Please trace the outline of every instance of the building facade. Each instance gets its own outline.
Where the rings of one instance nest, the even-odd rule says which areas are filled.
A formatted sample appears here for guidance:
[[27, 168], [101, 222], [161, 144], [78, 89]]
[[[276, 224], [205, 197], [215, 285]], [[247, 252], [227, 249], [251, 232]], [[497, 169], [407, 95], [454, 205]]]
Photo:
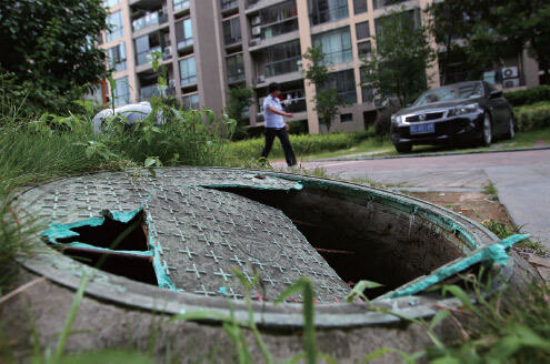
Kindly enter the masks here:
[[[208, 108], [218, 113], [223, 112], [230, 88], [245, 84], [254, 91], [254, 101], [245, 115], [250, 127], [263, 126], [261, 105], [269, 83], [275, 81], [282, 85], [283, 104], [288, 111], [294, 113], [294, 120], [306, 122], [311, 135], [326, 131], [319, 123], [314, 104], [315, 86], [304, 80], [302, 55], [312, 46], [320, 46], [332, 64], [330, 86], [335, 88], [346, 104], [331, 130], [350, 131], [363, 130], [376, 119], [377, 100], [372, 101], [372, 90], [361, 86], [361, 60], [370, 56], [380, 19], [390, 10], [403, 8], [411, 13], [419, 23], [428, 22], [427, 16], [422, 10], [434, 0], [106, 0], [105, 6], [109, 8], [111, 29], [101, 35], [100, 44], [106, 51], [117, 87], [114, 92], [116, 105], [146, 100], [160, 92], [157, 84], [158, 74], [152, 71], [151, 52], [161, 52], [163, 64], [168, 72], [168, 90], [188, 108]], [[525, 55], [504, 61], [501, 79], [495, 81], [494, 72], [485, 74], [484, 78], [491, 82], [499, 82], [506, 88], [538, 85], [539, 72], [537, 63]], [[426, 70], [431, 88], [440, 85], [439, 66], [437, 60]], [[461, 76], [459, 68], [454, 76], [458, 81]]]

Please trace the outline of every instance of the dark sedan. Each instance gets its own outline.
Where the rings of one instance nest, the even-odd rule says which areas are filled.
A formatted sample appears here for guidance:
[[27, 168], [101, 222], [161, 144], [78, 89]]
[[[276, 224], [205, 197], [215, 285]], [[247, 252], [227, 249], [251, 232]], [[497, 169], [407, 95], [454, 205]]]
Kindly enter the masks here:
[[491, 85], [482, 81], [472, 81], [449, 85], [424, 92], [411, 106], [401, 110], [391, 117], [391, 140], [398, 152], [410, 152], [413, 145], [426, 144], [439, 144], [453, 142], [474, 142], [484, 145], [490, 145], [494, 137], [501, 136], [513, 139], [514, 133], [514, 123], [512, 109], [503, 95], [502, 91], [497, 90]]

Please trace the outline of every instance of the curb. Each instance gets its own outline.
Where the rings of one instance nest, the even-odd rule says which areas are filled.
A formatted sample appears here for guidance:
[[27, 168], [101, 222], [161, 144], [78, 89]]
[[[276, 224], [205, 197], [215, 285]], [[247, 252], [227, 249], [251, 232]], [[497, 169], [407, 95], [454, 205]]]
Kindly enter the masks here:
[[401, 155], [379, 156], [371, 156], [348, 158], [335, 158], [315, 159], [307, 162], [307, 163], [316, 162], [324, 162], [347, 161], [374, 160], [397, 159], [431, 157], [444, 156], [465, 155], [474, 154], [495, 153], [514, 152], [531, 151], [546, 150], [550, 150], [550, 146], [543, 146], [539, 147], [514, 148], [506, 149], [498, 149], [478, 150], [459, 152], [461, 151], [453, 152], [439, 152], [427, 153], [411, 154]]

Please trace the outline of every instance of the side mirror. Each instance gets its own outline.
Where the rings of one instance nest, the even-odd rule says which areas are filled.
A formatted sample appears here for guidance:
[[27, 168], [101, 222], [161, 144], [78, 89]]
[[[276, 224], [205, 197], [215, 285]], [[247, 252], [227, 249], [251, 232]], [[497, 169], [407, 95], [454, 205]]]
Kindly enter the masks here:
[[498, 90], [494, 90], [496, 91], [491, 91], [490, 94], [490, 99], [493, 99], [498, 98], [503, 96], [503, 92]]

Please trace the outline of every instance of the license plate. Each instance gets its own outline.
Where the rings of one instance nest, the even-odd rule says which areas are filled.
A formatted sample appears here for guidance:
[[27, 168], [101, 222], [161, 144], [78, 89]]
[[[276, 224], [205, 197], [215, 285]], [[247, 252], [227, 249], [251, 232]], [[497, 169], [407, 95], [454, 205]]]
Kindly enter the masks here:
[[410, 134], [418, 134], [433, 133], [435, 132], [434, 123], [425, 123], [421, 124], [414, 124], [410, 126]]

